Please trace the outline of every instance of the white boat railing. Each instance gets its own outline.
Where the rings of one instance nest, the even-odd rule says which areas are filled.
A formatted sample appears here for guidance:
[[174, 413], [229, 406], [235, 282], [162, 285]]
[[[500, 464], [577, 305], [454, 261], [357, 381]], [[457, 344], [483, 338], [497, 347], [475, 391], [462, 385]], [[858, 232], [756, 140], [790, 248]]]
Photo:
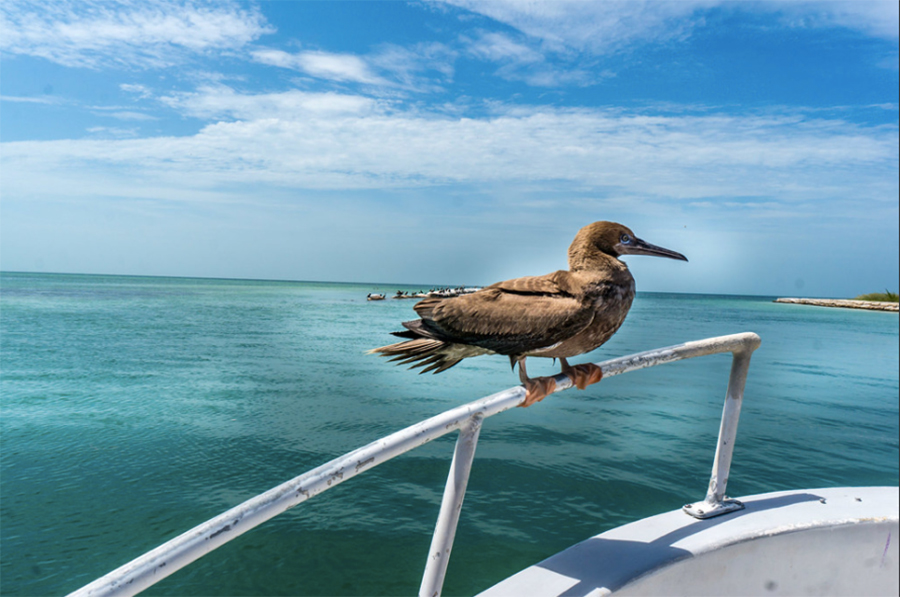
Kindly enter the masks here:
[[[517, 386], [447, 411], [382, 438], [320, 466], [271, 489], [195, 527], [72, 593], [70, 597], [126, 596], [135, 595], [222, 545], [279, 514], [336, 485], [397, 456], [454, 431], [459, 433], [419, 593], [420, 597], [440, 596], [479, 434], [483, 420], [520, 405], [525, 397], [524, 386]], [[725, 494], [743, 393], [752, 352], [760, 345], [760, 338], [753, 332], [711, 338], [643, 352], [598, 363], [606, 377], [689, 358], [731, 352], [733, 359], [709, 488], [705, 500], [684, 506], [684, 511], [700, 519], [742, 508], [740, 503], [726, 498]], [[566, 375], [555, 376], [557, 393], [574, 385]]]

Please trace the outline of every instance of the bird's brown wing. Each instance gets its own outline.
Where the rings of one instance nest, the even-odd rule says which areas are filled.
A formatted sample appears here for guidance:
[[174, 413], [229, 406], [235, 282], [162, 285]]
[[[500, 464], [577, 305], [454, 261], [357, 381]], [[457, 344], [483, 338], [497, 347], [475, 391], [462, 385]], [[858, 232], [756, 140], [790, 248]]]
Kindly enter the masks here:
[[475, 293], [447, 299], [434, 298], [424, 299], [414, 307], [422, 322], [409, 322], [408, 329], [427, 332], [429, 336], [446, 341], [477, 346], [502, 354], [514, 355], [553, 345], [570, 337], [587, 326], [595, 316], [592, 308], [584, 303], [565, 270], [544, 276], [513, 279], [493, 285]]
[[507, 292], [523, 294], [532, 294], [560, 296], [576, 296], [579, 292], [577, 285], [572, 279], [571, 272], [561, 270], [542, 276], [533, 276], [517, 278], [496, 283], [485, 288], [490, 289], [497, 288]]

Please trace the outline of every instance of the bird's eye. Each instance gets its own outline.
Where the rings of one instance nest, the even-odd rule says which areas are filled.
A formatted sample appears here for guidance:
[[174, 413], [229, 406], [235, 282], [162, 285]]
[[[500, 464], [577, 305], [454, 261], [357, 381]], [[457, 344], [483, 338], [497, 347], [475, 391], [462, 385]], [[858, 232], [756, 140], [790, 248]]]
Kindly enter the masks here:
[[633, 241], [631, 236], [627, 234], [623, 234], [620, 239], [621, 244], [629, 244]]

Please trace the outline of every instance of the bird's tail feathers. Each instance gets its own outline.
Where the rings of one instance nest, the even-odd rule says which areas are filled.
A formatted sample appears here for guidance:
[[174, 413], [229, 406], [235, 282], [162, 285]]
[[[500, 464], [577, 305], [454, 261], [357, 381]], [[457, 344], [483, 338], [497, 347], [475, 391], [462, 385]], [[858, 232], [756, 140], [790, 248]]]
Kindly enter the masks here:
[[[412, 363], [409, 369], [423, 367], [419, 374], [431, 371], [436, 374], [452, 367], [461, 361], [465, 357], [450, 354], [451, 345], [439, 340], [427, 338], [419, 338], [368, 350], [368, 354], [379, 354], [380, 356], [391, 357], [389, 360], [400, 365]], [[394, 334], [399, 335], [404, 332]]]
[[409, 330], [399, 331], [391, 332], [391, 335], [398, 337], [411, 339], [415, 339], [423, 337], [421, 335]]

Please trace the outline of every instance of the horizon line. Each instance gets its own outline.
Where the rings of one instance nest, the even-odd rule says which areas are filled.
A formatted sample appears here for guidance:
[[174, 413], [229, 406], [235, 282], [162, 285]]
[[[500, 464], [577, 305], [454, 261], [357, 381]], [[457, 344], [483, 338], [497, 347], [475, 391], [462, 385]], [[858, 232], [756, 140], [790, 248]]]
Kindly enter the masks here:
[[[434, 288], [478, 287], [484, 286], [467, 284], [459, 285], [411, 283], [405, 282], [338, 281], [334, 280], [307, 280], [264, 278], [252, 278], [209, 276], [166, 275], [141, 274], [99, 273], [71, 272], [55, 272], [12, 270], [6, 270], [0, 269], [0, 274], [18, 274], [74, 276], [115, 277], [198, 280], [289, 283], [330, 284], [385, 286], [429, 287]], [[662, 291], [637, 291], [637, 293], [713, 296], [773, 298], [806, 298], [829, 299], [842, 299], [847, 297], [807, 296], [799, 297], [770, 294], [725, 293]]]

